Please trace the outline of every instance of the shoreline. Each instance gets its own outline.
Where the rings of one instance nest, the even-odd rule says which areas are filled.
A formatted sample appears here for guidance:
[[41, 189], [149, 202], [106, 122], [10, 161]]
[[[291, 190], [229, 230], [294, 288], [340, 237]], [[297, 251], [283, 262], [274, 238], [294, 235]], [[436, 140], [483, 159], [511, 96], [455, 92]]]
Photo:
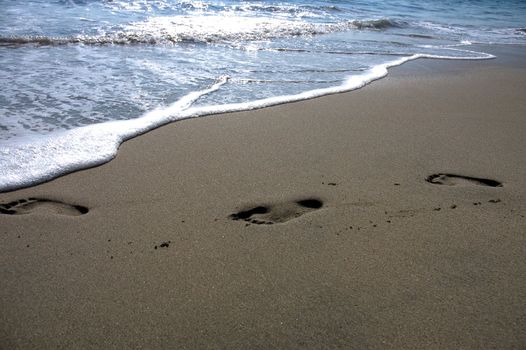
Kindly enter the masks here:
[[[33, 187], [0, 194], [0, 203], [17, 202], [7, 209], [23, 215], [0, 215], [2, 270], [0, 347], [16, 349], [45, 348], [347, 348], [366, 349], [524, 348], [526, 249], [526, 164], [526, 104], [523, 97], [526, 86], [526, 49], [503, 47], [504, 55], [488, 61], [459, 61], [417, 60], [390, 70], [388, 77], [355, 91], [255, 110], [177, 121], [124, 142], [113, 160], [97, 167], [75, 172]], [[497, 180], [503, 187], [488, 186], [484, 179]]]
[[[305, 91], [298, 94], [278, 96], [241, 103], [212, 106], [190, 107], [184, 111], [174, 112], [185, 105], [193, 103], [203, 96], [214, 92], [227, 82], [228, 77], [220, 77], [218, 81], [208, 88], [188, 94], [170, 105], [154, 109], [135, 119], [107, 122], [59, 132], [52, 139], [47, 136], [32, 138], [30, 143], [22, 143], [19, 148], [2, 150], [3, 154], [15, 153], [18, 158], [9, 160], [0, 164], [7, 169], [16, 168], [18, 173], [30, 173], [29, 178], [20, 178], [19, 174], [6, 173], [2, 175], [10, 180], [0, 184], [0, 194], [34, 186], [74, 172], [80, 171], [105, 164], [115, 158], [119, 148], [126, 141], [171, 123], [188, 119], [207, 117], [230, 113], [250, 111], [342, 93], [355, 91], [388, 76], [390, 69], [423, 59], [463, 61], [472, 61], [494, 59], [494, 55], [481, 51], [468, 50], [464, 48], [459, 50], [468, 53], [477, 53], [487, 57], [458, 58], [420, 54], [402, 57], [387, 63], [377, 65], [362, 74], [349, 76], [337, 86]], [[53, 150], [54, 157], [49, 159], [49, 154], [39, 154], [41, 148]], [[78, 148], [79, 139], [84, 140], [83, 149]]]

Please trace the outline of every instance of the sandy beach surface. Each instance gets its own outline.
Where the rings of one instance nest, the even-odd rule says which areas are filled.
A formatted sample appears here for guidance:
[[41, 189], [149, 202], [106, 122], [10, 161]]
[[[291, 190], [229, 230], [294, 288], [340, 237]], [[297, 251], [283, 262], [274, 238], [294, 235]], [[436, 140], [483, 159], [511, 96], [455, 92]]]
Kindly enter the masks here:
[[253, 111], [188, 120], [170, 124], [124, 143], [115, 159], [105, 165], [74, 173], [36, 187], [0, 194], [0, 311], [0, 349], [509, 349], [526, 349], [526, 47], [493, 47], [498, 59], [483, 61], [418, 60], [390, 70], [390, 76], [357, 91]]

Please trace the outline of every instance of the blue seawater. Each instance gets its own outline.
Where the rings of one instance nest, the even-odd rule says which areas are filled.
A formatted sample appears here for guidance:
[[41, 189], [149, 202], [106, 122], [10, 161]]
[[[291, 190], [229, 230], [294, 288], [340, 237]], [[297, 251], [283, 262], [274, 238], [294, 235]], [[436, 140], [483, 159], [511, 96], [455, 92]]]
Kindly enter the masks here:
[[526, 2], [522, 0], [462, 0], [458, 1], [406, 0], [309, 1], [303, 0], [273, 1], [101, 0], [0, 0], [0, 192], [39, 183], [68, 172], [106, 162], [114, 156], [120, 143], [152, 128], [176, 120], [221, 112], [248, 109], [355, 89], [386, 75], [388, 67], [422, 57], [444, 59], [488, 59], [491, 55], [469, 49], [472, 43], [526, 45]]

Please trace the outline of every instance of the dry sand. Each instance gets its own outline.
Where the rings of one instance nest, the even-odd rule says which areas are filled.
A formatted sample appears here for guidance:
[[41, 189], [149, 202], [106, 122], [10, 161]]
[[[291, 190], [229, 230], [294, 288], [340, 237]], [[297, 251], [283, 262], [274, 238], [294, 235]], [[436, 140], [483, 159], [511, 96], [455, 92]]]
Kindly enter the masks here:
[[354, 92], [258, 110], [177, 122], [124, 143], [115, 159], [103, 166], [74, 173], [32, 188], [0, 194], [0, 203], [25, 200], [0, 208], [15, 215], [0, 215], [0, 348], [5, 349], [122, 349], [127, 348], [162, 349], [520, 349], [526, 346], [526, 48], [501, 47], [496, 60], [475, 62], [416, 61], [391, 70], [389, 77]]

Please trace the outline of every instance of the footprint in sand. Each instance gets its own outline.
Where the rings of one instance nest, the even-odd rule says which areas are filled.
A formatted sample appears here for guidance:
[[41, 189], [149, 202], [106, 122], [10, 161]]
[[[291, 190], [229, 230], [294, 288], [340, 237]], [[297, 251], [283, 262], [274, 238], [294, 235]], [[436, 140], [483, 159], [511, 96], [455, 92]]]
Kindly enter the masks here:
[[434, 174], [427, 177], [426, 181], [434, 184], [450, 186], [460, 186], [473, 185], [495, 187], [502, 187], [502, 183], [498, 181], [490, 179], [472, 177], [452, 174], [444, 174]]
[[323, 206], [323, 202], [321, 200], [314, 198], [309, 198], [300, 200], [275, 204], [273, 205], [257, 206], [244, 210], [240, 211], [229, 216], [233, 220], [241, 220], [255, 224], [264, 224], [269, 225], [283, 223], [299, 217], [313, 210], [319, 209]]
[[38, 198], [30, 198], [26, 199], [22, 199], [8, 203], [0, 204], [0, 214], [11, 215], [20, 215], [29, 214], [35, 212], [45, 212], [63, 215], [74, 216], [82, 215], [88, 213], [89, 209], [83, 206], [77, 205], [72, 205], [55, 200]]

